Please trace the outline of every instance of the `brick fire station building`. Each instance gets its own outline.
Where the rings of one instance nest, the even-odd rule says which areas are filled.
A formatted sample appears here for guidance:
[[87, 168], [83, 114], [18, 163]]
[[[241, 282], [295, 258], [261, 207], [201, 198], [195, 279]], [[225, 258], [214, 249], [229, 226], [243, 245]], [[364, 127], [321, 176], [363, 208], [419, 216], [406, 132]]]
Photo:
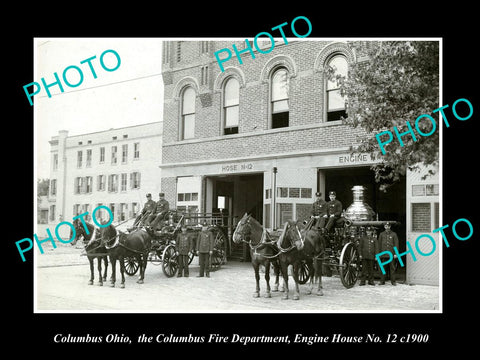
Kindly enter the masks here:
[[[326, 199], [329, 191], [335, 190], [345, 210], [352, 202], [352, 186], [360, 185], [366, 186], [366, 201], [378, 214], [379, 219], [397, 220], [403, 225], [394, 229], [399, 235], [401, 249], [405, 249], [405, 240], [413, 243], [420, 234], [427, 233], [439, 226], [439, 178], [432, 176], [423, 181], [420, 174], [410, 174], [386, 193], [379, 191], [370, 167], [374, 161], [368, 154], [351, 156], [350, 149], [359, 136], [374, 136], [342, 124], [341, 117], [345, 112], [345, 100], [341, 97], [336, 84], [327, 80], [323, 69], [331, 65], [339, 74], [347, 72], [349, 64], [367, 59], [362, 52], [354, 52], [346, 41], [289, 39], [286, 45], [281, 38], [270, 53], [264, 54], [255, 50], [255, 59], [247, 51], [241, 55], [242, 64], [234, 57], [223, 64], [225, 71], [220, 70], [213, 53], [223, 48], [232, 49], [232, 43], [240, 50], [247, 47], [245, 40], [222, 39], [214, 41], [164, 41], [163, 48], [162, 71], [164, 86], [164, 109], [161, 160], [161, 187], [172, 207], [189, 211], [214, 212], [220, 210], [239, 218], [246, 212], [251, 212], [267, 229], [278, 228], [288, 219], [303, 219], [309, 217], [316, 190], [322, 192]], [[408, 254], [406, 278], [409, 283], [439, 284], [439, 258], [438, 253], [414, 263]], [[272, 47], [269, 41], [258, 46]]]

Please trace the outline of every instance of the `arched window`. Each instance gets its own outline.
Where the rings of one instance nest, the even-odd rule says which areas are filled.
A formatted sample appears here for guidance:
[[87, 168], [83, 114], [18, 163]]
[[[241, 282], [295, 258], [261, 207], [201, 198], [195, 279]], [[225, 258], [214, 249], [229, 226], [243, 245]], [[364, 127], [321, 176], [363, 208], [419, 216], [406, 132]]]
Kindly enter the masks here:
[[182, 95], [182, 109], [181, 113], [182, 117], [181, 122], [181, 139], [189, 139], [194, 137], [195, 121], [195, 105], [196, 95], [195, 90], [191, 87], [187, 87], [184, 91]]
[[289, 82], [288, 73], [285, 68], [280, 68], [274, 72], [271, 79], [271, 128], [289, 127]]
[[224, 108], [224, 135], [234, 134], [238, 133], [239, 115], [239, 83], [237, 79], [232, 77], [226, 81], [224, 89], [224, 100], [223, 104]]
[[346, 118], [346, 110], [345, 103], [346, 99], [340, 94], [340, 84], [336, 77], [340, 76], [346, 78], [348, 71], [348, 64], [345, 56], [338, 54], [330, 58], [327, 65], [331, 70], [332, 72], [327, 80], [326, 92], [327, 94], [327, 121], [332, 121], [339, 120], [343, 117]]

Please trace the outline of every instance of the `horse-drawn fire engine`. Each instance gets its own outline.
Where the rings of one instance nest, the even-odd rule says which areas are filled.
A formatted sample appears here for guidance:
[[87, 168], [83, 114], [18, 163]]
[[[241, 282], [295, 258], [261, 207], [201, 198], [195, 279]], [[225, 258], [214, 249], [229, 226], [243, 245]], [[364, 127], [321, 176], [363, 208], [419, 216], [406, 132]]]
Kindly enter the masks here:
[[[177, 235], [181, 230], [183, 223], [187, 228], [187, 232], [194, 242], [198, 233], [201, 229], [201, 224], [205, 222], [208, 224], [208, 231], [212, 232], [214, 236], [214, 248], [213, 253], [210, 259], [211, 262], [210, 267], [212, 271], [217, 270], [221, 265], [226, 263], [227, 229], [226, 218], [220, 213], [200, 213], [188, 214], [174, 210], [170, 210], [166, 215], [167, 220], [160, 224], [157, 228], [152, 230], [152, 245], [148, 257], [148, 261], [155, 265], [161, 265], [164, 274], [168, 277], [172, 277], [177, 273], [178, 267], [175, 242]], [[139, 265], [135, 257], [124, 257], [125, 272], [129, 275], [135, 275], [139, 269]], [[189, 265], [193, 260], [194, 256], [194, 252], [189, 252]]]

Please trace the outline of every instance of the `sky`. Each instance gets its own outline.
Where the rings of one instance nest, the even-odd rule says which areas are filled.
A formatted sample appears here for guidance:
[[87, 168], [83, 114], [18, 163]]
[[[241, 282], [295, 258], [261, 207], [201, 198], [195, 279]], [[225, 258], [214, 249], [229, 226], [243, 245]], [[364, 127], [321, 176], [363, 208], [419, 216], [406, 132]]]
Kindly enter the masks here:
[[[34, 81], [42, 85], [41, 91], [33, 97], [34, 107], [36, 150], [36, 178], [50, 178], [50, 147], [49, 140], [61, 130], [67, 130], [69, 136], [153, 122], [162, 120], [163, 110], [163, 82], [161, 74], [161, 56], [162, 40], [158, 38], [36, 38], [34, 43], [35, 51]], [[114, 50], [120, 56], [120, 65], [116, 70], [108, 72], [103, 69], [100, 63], [101, 55], [107, 50]], [[112, 69], [117, 65], [117, 60], [112, 52], [106, 52], [103, 58], [106, 67]], [[47, 85], [55, 82], [54, 72], [60, 78], [64, 92], [56, 84], [49, 87], [52, 97], [48, 97], [41, 80], [43, 77]], [[83, 81], [75, 68], [68, 69], [65, 74], [68, 81], [72, 84], [81, 83], [76, 87], [68, 87], [62, 77], [65, 69], [72, 65], [82, 69]], [[88, 62], [81, 64], [81, 61], [97, 56], [90, 61], [98, 78], [94, 78]], [[25, 96], [26, 106], [29, 100]]]

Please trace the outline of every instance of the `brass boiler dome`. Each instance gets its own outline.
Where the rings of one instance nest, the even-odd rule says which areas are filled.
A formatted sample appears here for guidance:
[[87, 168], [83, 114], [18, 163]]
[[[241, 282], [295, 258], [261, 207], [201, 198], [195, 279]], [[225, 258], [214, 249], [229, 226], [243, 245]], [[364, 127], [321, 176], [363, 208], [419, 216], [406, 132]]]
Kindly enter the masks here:
[[364, 197], [365, 187], [357, 185], [352, 188], [353, 194], [353, 203], [346, 209], [345, 214], [345, 218], [346, 218], [352, 221], [365, 221], [374, 220], [375, 216], [375, 212], [373, 210], [369, 205], [364, 202]]

